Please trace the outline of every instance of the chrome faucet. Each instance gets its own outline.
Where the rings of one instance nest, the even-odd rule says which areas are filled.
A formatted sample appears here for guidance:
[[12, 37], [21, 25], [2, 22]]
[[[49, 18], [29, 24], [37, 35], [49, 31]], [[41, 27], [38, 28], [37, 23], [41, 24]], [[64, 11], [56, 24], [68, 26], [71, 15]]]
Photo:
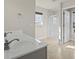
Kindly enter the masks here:
[[19, 39], [14, 39], [10, 41], [9, 42], [6, 38], [5, 41], [4, 46], [4, 50], [9, 50], [10, 49], [9, 44], [16, 40], [19, 41]]
[[[19, 41], [19, 39], [15, 38], [17, 39], [12, 39], [14, 40], [8, 41], [9, 40], [5, 39], [4, 47], [4, 50], [9, 50], [10, 49], [9, 44], [16, 40]], [[6, 33], [4, 33], [4, 37], [7, 37], [7, 34], [10, 33], [11, 33], [13, 32], [10, 32]]]

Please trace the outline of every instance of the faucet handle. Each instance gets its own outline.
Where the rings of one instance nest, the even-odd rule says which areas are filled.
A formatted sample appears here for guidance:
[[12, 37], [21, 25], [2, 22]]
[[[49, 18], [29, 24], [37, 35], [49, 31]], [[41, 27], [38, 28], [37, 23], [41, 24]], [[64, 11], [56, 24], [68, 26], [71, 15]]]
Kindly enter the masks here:
[[5, 39], [4, 48], [4, 50], [9, 50], [10, 46], [9, 48], [9, 43], [7, 39]]

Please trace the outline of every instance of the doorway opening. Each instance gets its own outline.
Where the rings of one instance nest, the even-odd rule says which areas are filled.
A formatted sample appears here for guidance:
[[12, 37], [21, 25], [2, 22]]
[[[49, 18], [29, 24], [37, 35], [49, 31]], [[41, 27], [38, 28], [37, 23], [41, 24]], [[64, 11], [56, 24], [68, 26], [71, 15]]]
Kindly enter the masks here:
[[65, 9], [63, 12], [63, 43], [66, 43], [71, 42], [71, 44], [69, 44], [75, 46], [75, 8], [67, 8], [69, 9]]

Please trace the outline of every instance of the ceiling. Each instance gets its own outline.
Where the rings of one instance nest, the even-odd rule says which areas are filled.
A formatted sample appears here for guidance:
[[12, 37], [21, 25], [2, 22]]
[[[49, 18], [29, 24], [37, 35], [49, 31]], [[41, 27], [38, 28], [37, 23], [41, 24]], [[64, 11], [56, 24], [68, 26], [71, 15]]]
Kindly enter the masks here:
[[60, 2], [64, 3], [68, 1], [75, 1], [73, 0], [36, 0], [36, 6], [38, 6], [46, 9], [50, 9], [57, 10], [59, 8], [60, 4]]

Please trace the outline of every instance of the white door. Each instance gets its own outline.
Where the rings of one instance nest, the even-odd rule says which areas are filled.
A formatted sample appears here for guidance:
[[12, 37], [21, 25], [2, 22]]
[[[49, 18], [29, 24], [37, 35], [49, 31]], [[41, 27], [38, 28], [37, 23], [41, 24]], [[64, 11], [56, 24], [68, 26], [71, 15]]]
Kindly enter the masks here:
[[51, 37], [57, 40], [58, 40], [59, 36], [59, 20], [58, 20], [56, 15], [53, 15], [49, 17], [48, 24], [48, 33], [49, 37]]
[[69, 41], [70, 39], [70, 12], [66, 10], [65, 12], [64, 10], [64, 25], [63, 23], [64, 27], [64, 38], [63, 36], [64, 40], [64, 43]]

